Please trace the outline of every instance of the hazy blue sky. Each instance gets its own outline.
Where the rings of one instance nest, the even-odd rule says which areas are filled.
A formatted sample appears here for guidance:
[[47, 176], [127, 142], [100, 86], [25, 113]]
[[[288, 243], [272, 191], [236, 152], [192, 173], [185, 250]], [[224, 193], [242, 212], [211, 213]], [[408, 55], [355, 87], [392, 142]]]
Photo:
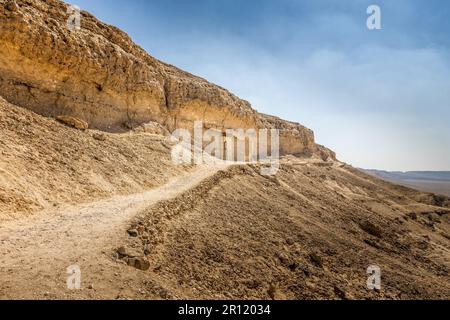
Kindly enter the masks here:
[[[336, 151], [339, 159], [360, 167], [394, 170], [450, 170], [450, 2], [446, 0], [253, 0], [73, 0], [73, 2], [106, 22], [120, 27], [153, 56], [219, 84], [252, 103], [253, 107], [259, 111], [302, 123], [315, 131], [317, 141]], [[372, 4], [380, 5], [382, 15], [382, 30], [369, 31], [366, 26], [367, 7]]]

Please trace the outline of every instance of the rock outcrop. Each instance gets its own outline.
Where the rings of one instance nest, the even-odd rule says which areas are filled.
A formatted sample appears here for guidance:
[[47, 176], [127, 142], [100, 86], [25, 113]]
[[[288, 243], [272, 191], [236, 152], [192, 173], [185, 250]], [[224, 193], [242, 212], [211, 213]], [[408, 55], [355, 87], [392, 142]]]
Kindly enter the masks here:
[[313, 132], [297, 123], [292, 123], [256, 112], [247, 101], [242, 100], [224, 89], [149, 56], [143, 49], [139, 47], [122, 31], [99, 21], [89, 13], [81, 11], [81, 29], [73, 30], [66, 25], [69, 17], [67, 4], [57, 0], [0, 0], [0, 94], [12, 103], [32, 110], [40, 114], [53, 117], [70, 116], [84, 121], [92, 128], [113, 132], [126, 130], [151, 121], [157, 122], [171, 131], [177, 128], [193, 129], [193, 121], [202, 120], [207, 128], [227, 129], [242, 128], [276, 128], [281, 130], [280, 143], [280, 154], [310, 153], [326, 159], [335, 159], [334, 153], [315, 144]]

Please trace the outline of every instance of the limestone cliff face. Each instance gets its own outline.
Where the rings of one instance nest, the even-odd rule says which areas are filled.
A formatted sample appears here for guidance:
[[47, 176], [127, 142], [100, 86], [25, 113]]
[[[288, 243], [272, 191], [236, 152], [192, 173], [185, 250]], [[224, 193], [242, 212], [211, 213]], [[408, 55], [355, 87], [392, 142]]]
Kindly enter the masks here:
[[334, 153], [315, 144], [313, 132], [300, 125], [257, 113], [248, 102], [240, 99], [226, 90], [151, 57], [139, 47], [122, 31], [99, 21], [87, 12], [81, 12], [81, 30], [71, 31], [67, 26], [67, 5], [59, 0], [0, 0], [0, 94], [12, 103], [28, 108], [42, 115], [56, 117], [62, 115], [74, 116], [87, 122], [90, 127], [113, 132], [136, 126], [149, 121], [156, 121], [171, 131], [177, 128], [193, 129], [193, 121], [202, 120], [207, 128], [227, 129], [240, 128], [276, 128], [281, 130], [280, 147], [281, 154], [311, 153], [326, 158], [336, 159]]

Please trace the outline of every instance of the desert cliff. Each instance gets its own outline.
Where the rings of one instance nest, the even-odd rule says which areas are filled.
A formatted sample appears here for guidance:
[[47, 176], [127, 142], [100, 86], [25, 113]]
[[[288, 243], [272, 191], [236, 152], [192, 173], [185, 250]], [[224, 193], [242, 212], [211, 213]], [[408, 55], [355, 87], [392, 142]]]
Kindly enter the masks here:
[[91, 128], [114, 132], [126, 130], [150, 121], [158, 122], [171, 131], [180, 128], [192, 129], [194, 121], [202, 120], [205, 128], [226, 129], [256, 129], [265, 128], [280, 129], [280, 154], [310, 153], [333, 160], [336, 156], [329, 150], [315, 144], [313, 132], [299, 124], [260, 114], [251, 107], [250, 103], [241, 99], [224, 89], [152, 57], [136, 44], [122, 31], [101, 22], [87, 12], [82, 12], [80, 30], [72, 30], [67, 27], [67, 5], [57, 0], [32, 0], [22, 1], [0, 0], [0, 94], [10, 102], [30, 109], [42, 115], [54, 117], [63, 115], [76, 117], [88, 123]]

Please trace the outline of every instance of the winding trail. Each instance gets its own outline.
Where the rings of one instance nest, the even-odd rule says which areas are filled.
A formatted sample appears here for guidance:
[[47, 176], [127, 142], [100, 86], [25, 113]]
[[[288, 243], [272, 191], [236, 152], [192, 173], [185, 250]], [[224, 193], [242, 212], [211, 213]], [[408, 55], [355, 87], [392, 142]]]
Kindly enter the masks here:
[[[106, 280], [110, 282], [114, 276], [107, 274], [107, 265], [111, 263], [107, 253], [123, 238], [127, 225], [138, 213], [160, 201], [170, 199], [194, 187], [202, 181], [227, 166], [200, 166], [188, 173], [173, 179], [163, 186], [138, 194], [126, 196], [119, 196], [104, 200], [75, 206], [68, 206], [15, 221], [10, 221], [0, 225], [0, 299], [11, 298], [56, 298], [72, 297], [67, 291], [65, 280], [67, 277], [66, 270], [69, 265], [80, 265], [85, 279], [105, 285]], [[98, 297], [93, 293], [82, 295], [78, 293], [77, 297]]]

